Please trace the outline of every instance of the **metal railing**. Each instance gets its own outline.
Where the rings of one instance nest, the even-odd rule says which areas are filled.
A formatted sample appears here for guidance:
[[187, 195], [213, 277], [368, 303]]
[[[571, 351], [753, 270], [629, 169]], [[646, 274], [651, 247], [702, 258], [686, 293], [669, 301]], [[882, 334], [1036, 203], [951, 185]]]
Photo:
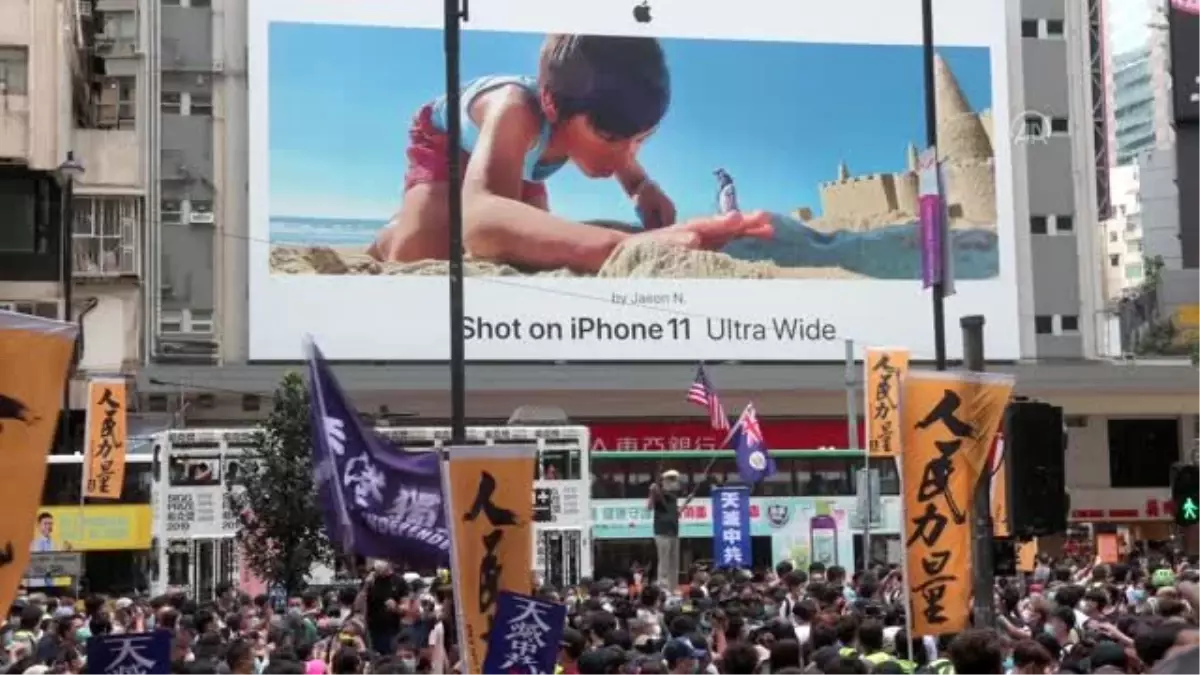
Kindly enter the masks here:
[[75, 199], [73, 237], [74, 277], [106, 278], [135, 277], [140, 275], [141, 265], [140, 235], [143, 215], [142, 198], [134, 196], [105, 196], [101, 197], [79, 197]]

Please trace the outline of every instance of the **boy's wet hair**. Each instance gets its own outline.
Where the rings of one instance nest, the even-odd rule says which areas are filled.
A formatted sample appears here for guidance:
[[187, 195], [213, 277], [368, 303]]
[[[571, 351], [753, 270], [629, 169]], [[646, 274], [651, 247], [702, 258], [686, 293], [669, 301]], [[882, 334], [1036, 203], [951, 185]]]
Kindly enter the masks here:
[[665, 115], [670, 103], [670, 80], [663, 50], [656, 39], [645, 37], [553, 34], [548, 36], [542, 47], [539, 62], [539, 85], [552, 101], [559, 120], [564, 121], [583, 114], [601, 135], [615, 139], [627, 139], [653, 129]]

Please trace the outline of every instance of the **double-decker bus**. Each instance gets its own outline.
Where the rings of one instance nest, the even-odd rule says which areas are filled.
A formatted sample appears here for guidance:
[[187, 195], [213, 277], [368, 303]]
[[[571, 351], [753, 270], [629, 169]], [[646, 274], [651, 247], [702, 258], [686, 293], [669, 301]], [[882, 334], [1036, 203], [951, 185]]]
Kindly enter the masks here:
[[[236, 474], [248, 448], [254, 443], [256, 428], [235, 429], [195, 429], [164, 432], [155, 438], [160, 449], [159, 488], [155, 494], [153, 531], [156, 538], [159, 575], [153, 589], [158, 593], [170, 588], [185, 589], [200, 600], [211, 599], [222, 581], [255, 591], [258, 583], [239, 566], [236, 540], [237, 520], [227, 506], [226, 487]], [[591, 572], [591, 543], [587, 520], [591, 511], [588, 484], [584, 477], [589, 474], [588, 431], [583, 427], [503, 427], [468, 427], [468, 445], [534, 445], [538, 451], [534, 498], [541, 507], [535, 511], [542, 515], [534, 525], [536, 570], [547, 582], [559, 586], [572, 585]], [[375, 431], [401, 451], [419, 452], [433, 450], [450, 442], [450, 430], [443, 427], [380, 427]], [[334, 582], [334, 570], [314, 569], [309, 581], [319, 585]]]
[[[805, 566], [816, 560], [853, 569], [868, 558], [867, 538], [871, 560], [898, 562], [901, 556], [899, 477], [894, 459], [872, 458], [869, 467], [878, 472], [879, 509], [869, 525], [863, 521], [857, 487], [858, 471], [867, 465], [864, 452], [832, 449], [771, 451], [778, 471], [753, 488], [751, 500], [752, 553], [756, 564], [763, 565], [789, 560]], [[695, 494], [681, 516], [681, 567], [686, 571], [692, 563], [709, 561], [712, 557], [712, 518], [710, 494], [712, 486], [739, 480], [734, 451], [710, 449], [596, 450], [591, 453], [593, 477], [591, 492], [593, 513], [592, 533], [595, 544], [595, 566], [597, 575], [627, 574], [631, 564], [649, 566], [655, 557], [652, 535], [652, 515], [647, 506], [649, 486], [666, 469], [679, 471], [685, 494]]]
[[26, 579], [26, 587], [45, 590], [67, 587], [78, 581], [87, 588], [109, 592], [128, 592], [149, 588], [153, 571], [151, 524], [152, 497], [154, 489], [153, 455], [148, 444], [131, 437], [120, 499], [113, 500], [81, 500], [84, 468], [82, 454], [47, 456], [47, 470], [35, 532], [34, 547], [42, 551], [80, 553], [84, 572], [83, 579]]

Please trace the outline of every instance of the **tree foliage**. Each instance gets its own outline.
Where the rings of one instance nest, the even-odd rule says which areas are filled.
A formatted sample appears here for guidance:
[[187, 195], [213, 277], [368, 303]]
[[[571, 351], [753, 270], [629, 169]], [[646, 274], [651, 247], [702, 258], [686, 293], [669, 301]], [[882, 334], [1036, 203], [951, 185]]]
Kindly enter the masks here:
[[272, 410], [260, 429], [254, 446], [247, 450], [237, 475], [230, 477], [227, 496], [240, 523], [237, 538], [243, 553], [242, 562], [260, 578], [282, 586], [290, 593], [301, 591], [314, 564], [331, 562], [332, 557], [330, 545], [325, 533], [315, 490], [308, 392], [299, 374], [288, 373], [274, 392]]

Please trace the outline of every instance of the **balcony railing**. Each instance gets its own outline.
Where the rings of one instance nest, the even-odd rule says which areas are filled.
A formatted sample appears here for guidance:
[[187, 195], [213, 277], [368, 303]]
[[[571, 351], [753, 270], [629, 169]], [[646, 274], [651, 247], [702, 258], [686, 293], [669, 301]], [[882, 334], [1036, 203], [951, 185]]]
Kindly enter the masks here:
[[74, 265], [74, 276], [85, 278], [108, 278], [135, 277], [140, 274], [141, 262], [140, 235], [143, 211], [141, 198], [130, 196], [105, 196], [101, 197], [80, 197], [75, 199], [73, 241]]

